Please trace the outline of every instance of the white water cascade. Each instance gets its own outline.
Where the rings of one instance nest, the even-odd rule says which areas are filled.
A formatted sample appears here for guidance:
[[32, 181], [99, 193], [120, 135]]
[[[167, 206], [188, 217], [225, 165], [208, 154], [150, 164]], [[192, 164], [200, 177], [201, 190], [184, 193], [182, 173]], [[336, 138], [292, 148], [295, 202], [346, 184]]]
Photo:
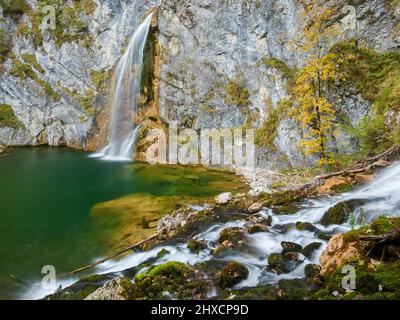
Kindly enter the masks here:
[[[155, 263], [160, 264], [169, 261], [179, 261], [193, 265], [197, 263], [213, 260], [236, 261], [245, 264], [249, 271], [249, 277], [234, 287], [236, 288], [249, 287], [276, 283], [281, 279], [304, 278], [304, 266], [309, 263], [319, 264], [319, 256], [326, 247], [328, 241], [319, 237], [317, 232], [296, 230], [295, 224], [300, 221], [312, 223], [320, 232], [332, 235], [336, 233], [344, 233], [352, 229], [349, 222], [339, 225], [322, 226], [320, 220], [328, 210], [339, 203], [355, 200], [360, 200], [360, 205], [354, 208], [353, 214], [358, 218], [362, 214], [368, 224], [381, 215], [400, 216], [400, 163], [396, 163], [382, 172], [374, 181], [356, 190], [333, 197], [329, 197], [310, 199], [303, 202], [300, 211], [294, 214], [275, 215], [270, 209], [260, 212], [257, 216], [264, 217], [272, 216], [272, 224], [268, 231], [247, 235], [245, 250], [234, 250], [221, 257], [213, 257], [209, 251], [217, 245], [219, 232], [225, 228], [234, 227], [244, 227], [247, 223], [246, 219], [213, 224], [200, 229], [194, 238], [200, 240], [205, 240], [207, 248], [196, 254], [190, 252], [186, 243], [179, 243], [159, 246], [149, 251], [136, 253], [116, 261], [109, 261], [98, 267], [96, 273], [118, 272], [139, 265], [147, 259], [155, 256], [163, 247], [170, 252]], [[268, 255], [282, 251], [281, 241], [288, 241], [298, 243], [303, 247], [314, 242], [321, 242], [321, 246], [312, 256], [304, 257], [304, 262], [298, 265], [292, 272], [279, 275], [267, 268]]]
[[111, 126], [108, 144], [98, 153], [93, 156], [100, 157], [107, 160], [132, 160], [134, 147], [137, 137], [139, 127], [135, 125], [135, 115], [139, 102], [140, 95], [141, 77], [143, 66], [144, 49], [151, 23], [153, 14], [151, 12], [138, 27], [133, 34], [130, 40], [127, 50], [118, 63], [115, 73]]
[[[368, 224], [380, 215], [395, 216], [400, 216], [400, 163], [396, 163], [382, 172], [374, 181], [353, 191], [333, 197], [310, 198], [302, 203], [300, 211], [294, 214], [274, 214], [271, 209], [264, 210], [254, 216], [263, 217], [272, 217], [272, 222], [267, 232], [263, 232], [246, 235], [245, 247], [229, 251], [225, 255], [216, 257], [210, 254], [210, 250], [218, 246], [218, 237], [221, 230], [231, 227], [243, 227], [247, 225], [246, 214], [239, 220], [206, 224], [192, 236], [196, 239], [205, 241], [207, 247], [196, 254], [192, 253], [187, 247], [187, 243], [179, 241], [172, 241], [167, 244], [158, 246], [148, 251], [133, 253], [121, 259], [107, 261], [92, 270], [94, 274], [114, 272], [118, 273], [130, 268], [138, 266], [149, 259], [157, 256], [158, 252], [162, 249], [168, 250], [167, 254], [157, 260], [156, 265], [170, 261], [179, 261], [193, 265], [202, 262], [235, 261], [245, 264], [249, 271], [249, 277], [235, 286], [235, 288], [250, 287], [268, 284], [275, 284], [282, 279], [304, 278], [304, 266], [309, 263], [318, 264], [321, 252], [326, 248], [327, 240], [318, 236], [320, 232], [331, 235], [349, 231], [352, 227], [349, 222], [339, 225], [324, 226], [320, 223], [321, 219], [328, 210], [339, 203], [357, 200], [359, 205], [354, 207], [353, 214], [358, 218], [361, 214]], [[267, 269], [268, 256], [273, 253], [277, 253], [282, 250], [281, 241], [288, 241], [298, 243], [303, 247], [314, 242], [321, 242], [321, 247], [315, 251], [313, 255], [301, 258], [305, 260], [289, 273], [280, 275]], [[36, 299], [53, 292], [41, 290], [40, 283], [36, 283], [23, 298]], [[316, 232], [295, 229], [298, 221], [311, 223], [320, 231]], [[65, 281], [64, 286], [70, 285], [80, 279], [72, 278]], [[216, 291], [209, 291], [210, 298], [214, 295]]]

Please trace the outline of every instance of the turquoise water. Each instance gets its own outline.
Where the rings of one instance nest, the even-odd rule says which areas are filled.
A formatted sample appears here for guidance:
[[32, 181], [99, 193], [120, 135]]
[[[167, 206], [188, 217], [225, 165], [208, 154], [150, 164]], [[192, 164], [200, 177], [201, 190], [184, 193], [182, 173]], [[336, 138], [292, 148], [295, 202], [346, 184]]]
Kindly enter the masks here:
[[[152, 167], [142, 164], [132, 164], [120, 162], [109, 162], [91, 158], [86, 153], [62, 148], [42, 148], [13, 149], [0, 156], [0, 299], [16, 299], [32, 281], [42, 279], [41, 270], [44, 265], [54, 265], [58, 273], [70, 271], [103, 255], [107, 250], [106, 239], [118, 223], [110, 216], [109, 220], [99, 222], [89, 213], [94, 204], [114, 199], [129, 194], [146, 192], [157, 195], [169, 195], [178, 194], [196, 196], [212, 195], [224, 190], [209, 187], [209, 183], [219, 179], [216, 175], [209, 176], [206, 171], [202, 171], [197, 179], [184, 179], [185, 172], [180, 169], [168, 167]], [[23, 282], [25, 286], [14, 279], [16, 278]]]

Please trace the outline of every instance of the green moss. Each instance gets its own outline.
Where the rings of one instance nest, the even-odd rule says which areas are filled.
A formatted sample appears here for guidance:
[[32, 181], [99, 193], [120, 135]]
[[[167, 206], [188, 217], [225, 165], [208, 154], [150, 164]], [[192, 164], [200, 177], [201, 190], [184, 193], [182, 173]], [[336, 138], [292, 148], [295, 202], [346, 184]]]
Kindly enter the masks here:
[[382, 286], [386, 291], [391, 291], [396, 292], [400, 295], [400, 260], [398, 260], [393, 263], [382, 263], [377, 267], [376, 272], [375, 278]]
[[43, 74], [45, 71], [42, 66], [38, 63], [35, 56], [30, 54], [25, 54], [21, 55], [21, 57], [25, 62], [31, 65], [34, 69], [38, 71], [38, 72]]
[[336, 53], [336, 59], [338, 78], [342, 84], [355, 87], [363, 96], [366, 99], [373, 102], [382, 94], [385, 89], [384, 83], [390, 79], [399, 75], [400, 69], [400, 53], [396, 51], [392, 52], [378, 53], [371, 49], [358, 47], [352, 42], [341, 42], [332, 47], [331, 51]]
[[252, 288], [245, 288], [237, 290], [228, 290], [220, 292], [220, 296], [223, 298], [229, 298], [233, 297], [234, 300], [277, 300], [277, 295], [276, 288], [270, 284], [265, 286]]
[[33, 41], [34, 45], [39, 46], [43, 44], [43, 35], [40, 28], [44, 17], [49, 13], [41, 11], [46, 6], [50, 5], [56, 8], [56, 17], [57, 21], [55, 29], [48, 29], [45, 31], [49, 32], [55, 41], [56, 45], [60, 47], [63, 43], [70, 42], [78, 42], [83, 45], [87, 46], [91, 45], [92, 39], [88, 32], [88, 26], [81, 18], [81, 14], [91, 14], [97, 6], [93, 0], [72, 1], [72, 6], [60, 0], [39, 0], [35, 11], [29, 12], [30, 20], [30, 24], [27, 23], [20, 28], [20, 35], [28, 37]]
[[2, 29], [0, 29], [0, 65], [6, 60], [11, 51], [11, 45], [9, 36], [6, 30]]
[[18, 60], [14, 59], [13, 64], [15, 65], [11, 68], [10, 73], [11, 76], [17, 77], [23, 80], [25, 80], [29, 78], [33, 80], [41, 86], [43, 90], [45, 95], [50, 97], [51, 98], [55, 101], [59, 101], [61, 98], [59, 94], [55, 92], [51, 86], [37, 75], [29, 65]]
[[15, 19], [17, 19], [22, 15], [26, 13], [31, 9], [29, 5], [26, 0], [0, 0], [0, 7], [2, 7], [4, 16], [9, 16]]
[[205, 241], [200, 241], [193, 239], [192, 239], [188, 242], [187, 247], [190, 251], [194, 253], [198, 253], [202, 250], [206, 248]]
[[371, 231], [373, 235], [383, 235], [388, 233], [400, 227], [400, 218], [392, 218], [385, 216], [380, 216], [378, 219], [374, 220], [370, 227]]
[[90, 73], [90, 77], [93, 84], [96, 87], [97, 91], [101, 92], [105, 91], [105, 90], [110, 78], [110, 74], [108, 71], [100, 72], [95, 70], [91, 70]]
[[224, 88], [226, 95], [224, 101], [227, 105], [230, 105], [242, 107], [246, 107], [250, 105], [250, 95], [248, 91], [244, 86], [243, 81], [240, 77], [236, 77], [236, 78], [230, 81], [226, 84]]
[[255, 144], [262, 146], [266, 146], [272, 149], [275, 149], [274, 143], [276, 139], [278, 132], [278, 127], [290, 107], [290, 100], [281, 100], [278, 104], [275, 109], [274, 109], [270, 103], [266, 104], [266, 119], [260, 128], [256, 130], [255, 135]]
[[274, 58], [265, 57], [263, 60], [264, 63], [267, 67], [277, 69], [283, 76], [285, 78], [290, 81], [292, 81], [294, 77], [296, 70], [293, 69], [287, 66], [287, 64], [281, 60]]
[[243, 240], [244, 239], [244, 235], [243, 230], [238, 227], [234, 227], [230, 228], [227, 228], [222, 230], [219, 235], [218, 242], [221, 244], [226, 241], [228, 241], [232, 243], [238, 243], [238, 242]]
[[215, 108], [214, 108], [210, 105], [206, 104], [202, 104], [200, 107], [200, 110], [205, 113], [209, 114], [213, 116], [217, 115], [217, 112]]
[[11, 106], [4, 104], [0, 104], [0, 127], [10, 127], [16, 129], [23, 128], [24, 126], [23, 125], [18, 119], [15, 115], [13, 110]]
[[63, 86], [63, 90], [70, 96], [79, 102], [80, 105], [87, 115], [90, 117], [94, 116], [96, 114], [96, 110], [94, 106], [95, 94], [92, 90], [88, 89], [82, 94], [81, 94], [76, 91], [72, 91], [64, 87]]
[[167, 292], [181, 299], [187, 298], [191, 298], [197, 294], [205, 294], [206, 288], [203, 281], [196, 279], [194, 271], [189, 267], [183, 263], [173, 261], [158, 266], [152, 267], [144, 274], [140, 274], [135, 277], [135, 283], [138, 289], [138, 296], [141, 298], [159, 299], [164, 297], [162, 292]]
[[219, 284], [221, 288], [228, 288], [232, 287], [248, 277], [249, 273], [248, 269], [242, 264], [235, 262], [230, 262], [221, 272], [219, 278]]

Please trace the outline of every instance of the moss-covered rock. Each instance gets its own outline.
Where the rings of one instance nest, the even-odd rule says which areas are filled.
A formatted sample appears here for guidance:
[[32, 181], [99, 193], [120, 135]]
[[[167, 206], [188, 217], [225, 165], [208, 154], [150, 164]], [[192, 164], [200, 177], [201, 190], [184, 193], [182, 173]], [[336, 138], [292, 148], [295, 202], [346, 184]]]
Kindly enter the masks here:
[[304, 272], [305, 270], [305, 275], [307, 278], [311, 278], [316, 276], [319, 275], [320, 271], [321, 271], [321, 267], [319, 265], [311, 264], [307, 264], [305, 267]]
[[281, 247], [283, 248], [282, 253], [283, 254], [290, 252], [302, 252], [302, 246], [296, 243], [291, 242], [287, 242], [283, 241], [281, 243]]
[[264, 232], [268, 231], [268, 227], [266, 225], [259, 223], [255, 224], [251, 224], [247, 226], [246, 225], [246, 229], [249, 234], [252, 234]]
[[219, 235], [218, 241], [221, 245], [223, 242], [228, 241], [234, 244], [238, 244], [239, 242], [244, 240], [245, 238], [244, 230], [238, 227], [234, 227], [230, 228], [227, 228], [222, 230]]
[[198, 253], [202, 250], [206, 248], [205, 240], [201, 241], [193, 239], [192, 239], [188, 241], [187, 248], [193, 253]]
[[312, 224], [313, 223], [305, 222], [297, 222], [296, 225], [296, 229], [300, 231], [306, 231], [315, 232], [319, 229]]
[[104, 286], [98, 289], [86, 297], [85, 300], [130, 300], [136, 298], [137, 293], [137, 289], [135, 285], [127, 278], [123, 277], [120, 277], [113, 279], [104, 284]]
[[142, 299], [161, 299], [166, 297], [166, 292], [170, 296], [182, 299], [192, 298], [195, 296], [205, 296], [207, 289], [206, 283], [201, 279], [197, 279], [194, 269], [181, 262], [176, 262], [172, 261], [164, 264], [152, 267], [147, 272], [137, 275], [135, 278], [135, 283], [138, 289], [138, 296]]
[[322, 245], [322, 243], [320, 242], [312, 242], [304, 247], [301, 252], [304, 256], [308, 258], [312, 257], [312, 256], [316, 249], [317, 251]]
[[273, 253], [268, 256], [268, 269], [276, 272], [279, 274], [288, 273], [294, 270], [294, 269], [296, 265], [293, 261], [281, 254], [277, 253]]
[[337, 204], [328, 210], [325, 214], [321, 220], [321, 224], [325, 226], [326, 226], [333, 224], [342, 224], [346, 222], [349, 218], [351, 213], [358, 207], [363, 204], [363, 201], [357, 200], [348, 200], [350, 201], [341, 202]]
[[228, 288], [232, 287], [248, 277], [249, 273], [248, 269], [242, 264], [235, 262], [231, 262], [222, 270], [219, 276], [219, 281], [218, 281], [221, 288]]
[[291, 280], [280, 280], [278, 286], [279, 286], [280, 296], [279, 298], [285, 300], [305, 300], [310, 296], [316, 291], [316, 287], [307, 283], [304, 279], [293, 279]]

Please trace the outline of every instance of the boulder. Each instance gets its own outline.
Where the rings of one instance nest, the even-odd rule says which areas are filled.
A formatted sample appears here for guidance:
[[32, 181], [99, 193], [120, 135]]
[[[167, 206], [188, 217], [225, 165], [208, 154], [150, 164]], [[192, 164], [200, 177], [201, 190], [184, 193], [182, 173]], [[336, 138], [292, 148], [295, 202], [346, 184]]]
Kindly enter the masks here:
[[246, 229], [249, 234], [253, 234], [257, 233], [264, 232], [268, 231], [268, 229], [266, 225], [258, 223], [259, 224], [251, 224], [246, 227]]
[[321, 270], [321, 266], [313, 264], [307, 264], [305, 267], [304, 272], [305, 270], [305, 276], [308, 278], [312, 278], [318, 275], [320, 275], [319, 274]]
[[202, 250], [206, 248], [206, 245], [204, 240], [200, 241], [198, 240], [192, 239], [188, 241], [187, 248], [193, 253], [198, 253]]
[[312, 223], [306, 222], [297, 222], [296, 224], [296, 228], [300, 231], [307, 231], [314, 232], [318, 231], [318, 228], [313, 225]]
[[245, 237], [244, 230], [238, 227], [231, 227], [233, 228], [228, 228], [224, 229], [220, 232], [218, 241], [221, 245], [223, 242], [228, 241], [234, 244], [237, 244], [245, 239]]
[[248, 211], [250, 214], [254, 214], [260, 212], [262, 210], [263, 206], [261, 203], [253, 203], [248, 209]]
[[322, 243], [320, 242], [312, 242], [304, 247], [301, 252], [305, 257], [310, 258], [311, 258], [315, 250], [318, 250], [322, 245]]
[[354, 245], [354, 243], [345, 242], [342, 234], [335, 234], [331, 239], [328, 244], [326, 249], [322, 253], [320, 257], [321, 271], [321, 276], [328, 276], [334, 272], [340, 265], [342, 265], [351, 259], [356, 259], [362, 257], [362, 253]]
[[355, 200], [344, 201], [346, 202], [341, 202], [330, 208], [324, 215], [320, 222], [322, 225], [326, 226], [334, 224], [338, 224], [337, 225], [345, 223], [349, 218], [350, 215], [355, 209], [363, 204], [363, 201], [354, 199]]
[[232, 193], [228, 192], [227, 193], [223, 193], [217, 196], [215, 199], [216, 204], [221, 205], [225, 205], [232, 201]]
[[134, 295], [135, 289], [135, 285], [127, 278], [123, 277], [119, 277], [106, 282], [103, 286], [92, 293], [85, 298], [85, 300], [127, 300], [131, 299]]
[[230, 288], [239, 283], [243, 280], [247, 278], [249, 274], [249, 272], [246, 266], [242, 264], [235, 262], [231, 262], [222, 270], [219, 276], [219, 284], [221, 288]]
[[273, 253], [269, 255], [268, 260], [268, 269], [272, 270], [278, 273], [279, 274], [288, 273], [294, 270], [296, 266], [296, 263], [295, 263], [284, 255], [277, 253]]
[[281, 243], [282, 249], [283, 247], [282, 254], [284, 254], [288, 252], [296, 252], [301, 253], [302, 249], [303, 249], [301, 245], [297, 244], [298, 243], [288, 242], [282, 241]]

